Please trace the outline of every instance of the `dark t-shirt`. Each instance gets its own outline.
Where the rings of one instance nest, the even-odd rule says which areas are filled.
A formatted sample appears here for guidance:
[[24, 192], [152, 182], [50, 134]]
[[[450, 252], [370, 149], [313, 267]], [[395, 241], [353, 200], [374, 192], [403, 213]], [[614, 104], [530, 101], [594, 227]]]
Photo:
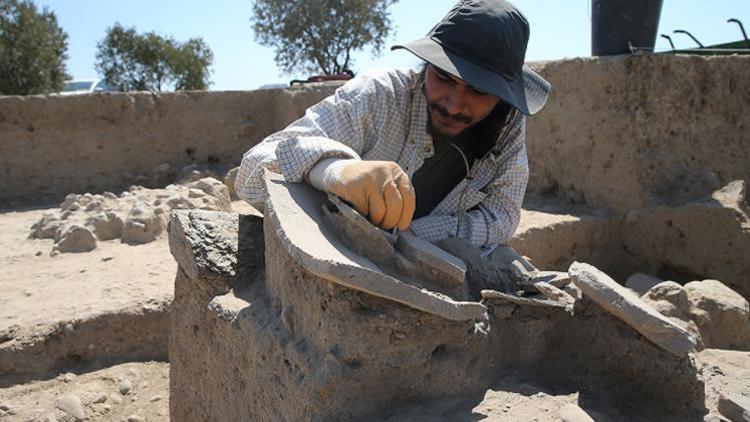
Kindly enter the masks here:
[[[500, 131], [509, 118], [510, 106], [501, 101], [490, 114], [487, 118], [455, 137], [448, 138], [433, 136], [434, 155], [424, 161], [423, 165], [416, 171], [411, 180], [415, 191], [416, 200], [415, 219], [428, 215], [462, 179], [467, 176], [467, 172], [477, 159], [481, 159], [494, 145], [500, 135]], [[468, 169], [466, 163], [457, 148], [463, 152], [468, 162]]]

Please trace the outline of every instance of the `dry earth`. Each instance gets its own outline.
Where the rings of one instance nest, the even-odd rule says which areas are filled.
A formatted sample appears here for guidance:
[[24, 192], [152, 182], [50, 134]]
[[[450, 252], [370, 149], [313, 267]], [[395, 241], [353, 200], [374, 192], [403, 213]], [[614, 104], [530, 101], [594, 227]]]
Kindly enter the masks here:
[[[70, 253], [50, 256], [52, 239], [28, 239], [29, 228], [49, 209], [30, 209], [0, 214], [0, 321], [0, 333], [11, 333], [16, 337], [42, 335], [68, 321], [79, 321], [88, 316], [171, 301], [176, 264], [170, 254], [165, 237], [144, 245], [131, 246], [116, 240], [100, 242], [98, 248], [88, 253]], [[61, 409], [77, 398], [87, 420], [168, 420], [169, 364], [164, 362], [135, 362], [113, 365], [94, 362], [90, 365], [76, 368], [38, 380], [23, 382], [0, 389], [0, 420], [16, 421], [39, 420], [77, 420]], [[593, 398], [579, 397], [578, 391], [562, 391], [539, 380], [520, 379], [513, 373], [486, 391], [480, 403], [469, 403], [459, 400], [425, 403], [394, 409], [380, 416], [394, 421], [417, 420], [528, 420], [545, 421], [560, 420], [560, 409], [568, 403], [577, 403], [598, 420], [631, 420], [626, 409], [637, 408], [637, 403], [624, 403], [616, 409]], [[714, 413], [719, 393], [747, 394], [750, 389], [750, 353], [708, 349], [696, 355], [705, 370], [707, 405]], [[574, 218], [568, 215], [536, 211], [523, 211], [521, 229], [543, 226]], [[251, 209], [239, 200], [232, 203], [235, 211], [250, 213]], [[122, 388], [125, 378], [130, 384], [130, 390]], [[89, 347], [98, 347], [95, 341]], [[0, 338], [0, 344], [8, 340]]]

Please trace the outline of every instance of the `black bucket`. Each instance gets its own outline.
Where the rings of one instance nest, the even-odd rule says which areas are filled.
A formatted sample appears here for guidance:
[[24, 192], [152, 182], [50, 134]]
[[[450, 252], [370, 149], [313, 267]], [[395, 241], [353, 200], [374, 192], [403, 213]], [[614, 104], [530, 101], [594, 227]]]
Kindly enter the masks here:
[[630, 45], [653, 50], [655, 44], [663, 0], [592, 0], [592, 56], [631, 54]]

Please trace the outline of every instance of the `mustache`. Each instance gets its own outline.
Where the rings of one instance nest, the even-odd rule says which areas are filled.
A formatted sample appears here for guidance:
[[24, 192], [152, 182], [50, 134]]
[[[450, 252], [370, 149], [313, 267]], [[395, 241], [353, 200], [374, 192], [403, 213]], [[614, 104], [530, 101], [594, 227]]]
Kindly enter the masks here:
[[446, 108], [436, 103], [432, 103], [431, 106], [433, 108], [443, 117], [452, 120], [462, 123], [467, 124], [471, 123], [471, 117], [461, 114], [457, 114], [453, 115], [448, 112]]

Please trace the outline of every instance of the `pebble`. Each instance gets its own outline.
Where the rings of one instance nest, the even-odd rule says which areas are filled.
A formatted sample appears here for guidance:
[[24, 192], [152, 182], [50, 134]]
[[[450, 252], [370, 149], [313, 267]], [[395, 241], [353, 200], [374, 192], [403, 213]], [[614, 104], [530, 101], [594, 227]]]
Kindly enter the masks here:
[[71, 416], [77, 420], [82, 421], [85, 417], [83, 408], [79, 397], [75, 395], [71, 394], [65, 394], [57, 400], [56, 406], [57, 408]]
[[167, 413], [166, 409], [162, 408], [156, 412], [157, 417], [158, 416], [165, 416]]
[[35, 256], [41, 256], [43, 252], [40, 250], [41, 251], [37, 251], [35, 254]]
[[106, 262], [111, 260], [115, 258], [111, 256], [105, 256], [107, 257], [103, 257], [102, 256], [101, 261]]
[[127, 422], [141, 422], [145, 421], [145, 418], [142, 417], [137, 415], [131, 415], [126, 418]]
[[124, 395], [125, 395], [129, 394], [132, 389], [132, 385], [130, 380], [126, 378], [123, 378], [118, 384], [118, 388], [120, 393]]
[[162, 398], [162, 396], [160, 395], [156, 395], [154, 396], [149, 400], [152, 402], [160, 401]]
[[68, 334], [72, 333], [74, 331], [74, 327], [71, 323], [67, 323], [64, 327], [64, 332]]
[[24, 296], [28, 297], [32, 296], [32, 292], [29, 290], [25, 290], [22, 292]]
[[100, 392], [92, 401], [92, 403], [102, 403], [106, 401], [107, 399], [107, 394], [104, 392]]
[[76, 375], [72, 373], [67, 373], [63, 375], [63, 381], [66, 383], [68, 383], [76, 379]]
[[111, 398], [112, 402], [116, 403], [117, 404], [122, 403], [123, 400], [122, 397], [116, 394], [113, 394]]

